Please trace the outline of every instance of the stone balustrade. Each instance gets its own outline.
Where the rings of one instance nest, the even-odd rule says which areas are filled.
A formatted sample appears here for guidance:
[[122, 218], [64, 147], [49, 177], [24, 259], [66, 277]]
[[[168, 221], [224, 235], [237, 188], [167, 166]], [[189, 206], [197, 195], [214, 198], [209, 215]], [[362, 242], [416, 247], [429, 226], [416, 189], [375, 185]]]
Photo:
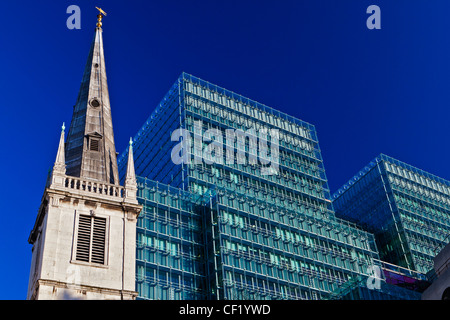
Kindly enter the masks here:
[[85, 192], [92, 193], [100, 195], [104, 195], [119, 198], [124, 198], [125, 194], [123, 186], [117, 185], [109, 184], [83, 179], [77, 177], [67, 176], [64, 179], [64, 187], [69, 189], [82, 191]]

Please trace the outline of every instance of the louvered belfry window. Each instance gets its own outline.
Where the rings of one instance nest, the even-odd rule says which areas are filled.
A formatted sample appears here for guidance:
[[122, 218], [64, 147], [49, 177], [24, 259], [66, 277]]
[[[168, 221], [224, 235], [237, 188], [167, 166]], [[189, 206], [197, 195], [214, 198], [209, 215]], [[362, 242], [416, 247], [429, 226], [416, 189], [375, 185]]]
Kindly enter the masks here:
[[106, 231], [106, 218], [103, 218], [85, 215], [80, 215], [79, 217], [77, 241], [76, 260], [100, 264], [105, 264], [105, 253]]
[[99, 140], [95, 139], [91, 139], [90, 142], [89, 150], [90, 149], [92, 151], [99, 151]]

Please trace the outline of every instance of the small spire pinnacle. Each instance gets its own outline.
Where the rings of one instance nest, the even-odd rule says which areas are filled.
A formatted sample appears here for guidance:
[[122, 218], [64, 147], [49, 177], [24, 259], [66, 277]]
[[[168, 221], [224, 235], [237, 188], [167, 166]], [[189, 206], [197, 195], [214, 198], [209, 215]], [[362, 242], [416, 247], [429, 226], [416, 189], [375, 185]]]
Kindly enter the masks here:
[[59, 144], [56, 159], [53, 167], [52, 174], [52, 181], [51, 185], [54, 186], [58, 185], [61, 186], [63, 185], [64, 177], [66, 173], [65, 154], [65, 132], [64, 134], [65, 126], [63, 122], [62, 130], [61, 131]]
[[63, 121], [62, 130], [63, 134], [65, 131], [65, 124]]
[[137, 183], [136, 178], [134, 164], [133, 153], [133, 149], [132, 147], [133, 141], [131, 137], [129, 143], [128, 158], [127, 167], [124, 186], [125, 190], [126, 193], [125, 198], [127, 201], [136, 202]]

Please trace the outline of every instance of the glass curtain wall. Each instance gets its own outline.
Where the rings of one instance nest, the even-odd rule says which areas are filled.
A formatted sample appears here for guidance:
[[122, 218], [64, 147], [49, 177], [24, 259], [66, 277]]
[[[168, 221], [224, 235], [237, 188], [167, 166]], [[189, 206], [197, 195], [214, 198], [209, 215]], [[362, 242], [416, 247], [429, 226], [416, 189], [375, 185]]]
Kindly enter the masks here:
[[144, 207], [138, 219], [137, 229], [136, 274], [136, 287], [139, 299], [172, 300], [203, 300], [208, 298], [208, 289], [207, 274], [205, 268], [205, 241], [203, 231], [203, 218], [208, 211], [209, 197], [202, 197], [144, 178], [138, 178], [138, 200]]
[[376, 235], [376, 239], [382, 260], [425, 274], [433, 268], [433, 259], [444, 245], [449, 242], [450, 226], [450, 182], [407, 164], [385, 155], [380, 155], [350, 181], [334, 194], [334, 205], [338, 216], [353, 221]]
[[[355, 224], [336, 218], [333, 208], [315, 127], [303, 121], [187, 74], [183, 73], [135, 137], [134, 151], [136, 174], [181, 189], [187, 194], [200, 196], [210, 200], [198, 217], [203, 237], [204, 277], [204, 297], [211, 299], [320, 299], [352, 278], [367, 274], [369, 267], [379, 264], [378, 254], [373, 235], [359, 228]], [[171, 141], [171, 135], [178, 127], [188, 131], [191, 137], [201, 136], [200, 146], [192, 144], [189, 149], [189, 159], [202, 158], [199, 162], [175, 164], [170, 157], [174, 146], [180, 141]], [[223, 153], [215, 154], [213, 162], [205, 152], [212, 139], [205, 139], [207, 132], [215, 132], [223, 146]], [[231, 129], [248, 133], [242, 144], [227, 135], [226, 131]], [[226, 159], [226, 146], [234, 150], [233, 161]], [[125, 168], [127, 155], [124, 151], [119, 160], [120, 167]], [[138, 232], [138, 237], [149, 230], [143, 226]], [[268, 134], [271, 130], [277, 133], [278, 139]], [[140, 201], [145, 203], [148, 195], [141, 195]], [[260, 141], [268, 147], [268, 152], [259, 145]], [[154, 227], [161, 223], [155, 220]], [[258, 142], [252, 145], [253, 138]], [[263, 171], [270, 167], [272, 171]]]

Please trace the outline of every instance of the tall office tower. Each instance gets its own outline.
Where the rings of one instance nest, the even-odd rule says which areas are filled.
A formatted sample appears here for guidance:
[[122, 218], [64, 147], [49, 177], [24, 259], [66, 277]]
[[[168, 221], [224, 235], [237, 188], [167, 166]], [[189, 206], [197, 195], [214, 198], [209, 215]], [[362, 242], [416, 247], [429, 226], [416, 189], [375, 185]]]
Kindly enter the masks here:
[[[183, 73], [172, 87], [134, 138], [135, 166], [138, 177], [138, 200], [144, 206], [137, 228], [137, 290], [141, 299], [319, 299], [352, 278], [367, 275], [378, 262], [378, 255], [373, 235], [348, 222], [335, 218], [315, 128], [310, 124], [190, 75]], [[119, 159], [119, 170], [125, 172], [127, 151]]]
[[61, 134], [55, 163], [46, 186], [36, 221], [28, 241], [33, 245], [31, 266], [27, 298], [39, 300], [60, 299], [132, 299], [136, 297], [135, 280], [136, 221], [141, 208], [136, 199], [137, 190], [131, 144], [126, 161], [125, 186], [119, 186], [118, 172], [106, 75], [101, 24], [102, 15], [99, 14], [97, 26], [84, 73], [67, 140], [65, 143], [64, 125]]
[[448, 236], [450, 232], [450, 182], [385, 155], [380, 155], [333, 195], [333, 202], [337, 216], [351, 220], [370, 232], [375, 234], [381, 260], [412, 270], [425, 274], [433, 268], [433, 259], [439, 251], [449, 240]]

